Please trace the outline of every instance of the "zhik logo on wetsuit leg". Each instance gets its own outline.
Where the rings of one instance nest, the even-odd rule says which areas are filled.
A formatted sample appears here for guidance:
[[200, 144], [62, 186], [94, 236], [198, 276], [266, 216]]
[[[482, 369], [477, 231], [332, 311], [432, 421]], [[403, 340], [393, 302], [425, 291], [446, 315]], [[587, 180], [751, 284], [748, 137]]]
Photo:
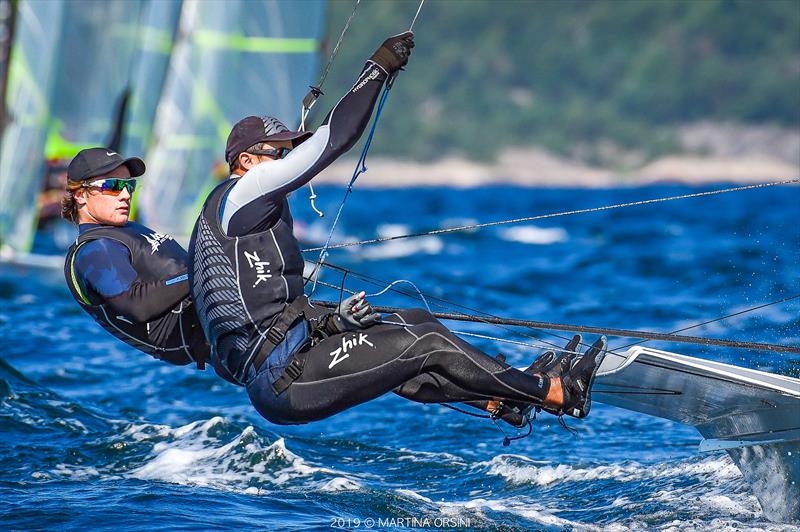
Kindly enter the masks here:
[[162, 243], [173, 238], [169, 234], [165, 234], [154, 232], [150, 235], [144, 235], [144, 237], [151, 246], [151, 254], [154, 254], [159, 248]]
[[267, 268], [271, 263], [267, 261], [261, 261], [256, 252], [249, 252], [245, 251], [244, 255], [248, 262], [251, 269], [255, 268], [256, 272], [256, 280], [252, 287], [255, 288], [259, 283], [272, 277], [271, 270]]
[[373, 348], [376, 346], [367, 339], [369, 335], [362, 333], [358, 333], [358, 335], [353, 335], [351, 339], [348, 339], [344, 336], [342, 336], [342, 347], [338, 348], [330, 353], [330, 356], [334, 358], [329, 365], [329, 369], [333, 368], [335, 365], [349, 357], [348, 351], [354, 347], [366, 344]]

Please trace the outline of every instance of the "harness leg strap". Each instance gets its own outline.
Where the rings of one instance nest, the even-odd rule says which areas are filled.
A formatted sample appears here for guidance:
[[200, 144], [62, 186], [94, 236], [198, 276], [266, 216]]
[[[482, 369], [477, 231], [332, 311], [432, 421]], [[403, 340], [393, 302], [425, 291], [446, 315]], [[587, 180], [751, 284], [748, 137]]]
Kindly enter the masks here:
[[307, 353], [305, 350], [301, 350], [293, 355], [289, 363], [284, 372], [272, 385], [274, 391], [278, 396], [282, 393], [295, 381], [301, 376], [305, 364]]
[[[252, 363], [257, 372], [261, 368], [277, 345], [281, 343], [285, 338], [288, 331], [298, 318], [304, 315], [305, 310], [310, 308], [307, 297], [304, 294], [296, 299], [281, 312], [274, 320], [270, 327], [258, 352]], [[288, 374], [296, 374], [286, 386], [298, 378], [302, 370], [302, 363], [298, 365], [295, 361], [297, 355], [294, 355], [281, 380]]]

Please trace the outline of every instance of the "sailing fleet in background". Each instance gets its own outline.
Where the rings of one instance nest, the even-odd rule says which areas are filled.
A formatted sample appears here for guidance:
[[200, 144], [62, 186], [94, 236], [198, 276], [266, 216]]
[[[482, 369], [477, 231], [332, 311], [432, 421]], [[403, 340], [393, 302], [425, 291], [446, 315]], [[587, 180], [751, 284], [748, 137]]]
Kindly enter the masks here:
[[[83, 147], [104, 145], [147, 161], [148, 172], [135, 196], [134, 215], [143, 222], [176, 235], [187, 235], [206, 192], [228, 173], [222, 154], [229, 128], [244, 115], [270, 113], [290, 125], [299, 124], [300, 102], [319, 71], [319, 54], [324, 31], [325, 0], [308, 0], [301, 4], [287, 0], [115, 0], [78, 3], [65, 0], [0, 0], [1, 82], [5, 90], [5, 117], [0, 148], [0, 249], [5, 260], [42, 250], [57, 254], [74, 238], [74, 228], [60, 220], [58, 204], [68, 161]], [[49, 242], [37, 242], [48, 234]]]

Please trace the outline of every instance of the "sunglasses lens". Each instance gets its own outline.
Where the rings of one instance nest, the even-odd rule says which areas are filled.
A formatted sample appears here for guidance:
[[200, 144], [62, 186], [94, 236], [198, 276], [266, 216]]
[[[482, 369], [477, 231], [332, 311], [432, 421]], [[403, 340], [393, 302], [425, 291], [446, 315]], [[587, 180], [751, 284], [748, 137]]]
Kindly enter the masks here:
[[134, 193], [136, 186], [136, 179], [115, 179], [106, 179], [100, 183], [101, 192], [120, 193], [123, 189], [127, 189], [130, 194]]

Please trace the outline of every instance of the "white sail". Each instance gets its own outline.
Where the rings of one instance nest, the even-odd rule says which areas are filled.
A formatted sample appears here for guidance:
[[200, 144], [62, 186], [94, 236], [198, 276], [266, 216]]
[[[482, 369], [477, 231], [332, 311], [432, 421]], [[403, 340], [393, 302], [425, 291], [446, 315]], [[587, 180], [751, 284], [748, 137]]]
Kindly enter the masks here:
[[324, 1], [320, 0], [299, 2], [278, 0], [241, 1], [209, 0], [184, 0], [178, 37], [170, 62], [170, 68], [156, 119], [153, 148], [147, 153], [148, 178], [144, 181], [138, 203], [145, 222], [173, 234], [184, 235], [190, 231], [202, 200], [212, 181], [216, 166], [218, 176], [226, 176], [224, 164], [225, 141], [232, 125], [244, 116], [269, 114], [277, 117], [290, 126], [298, 124], [300, 103], [317, 74], [319, 65], [319, 45], [323, 30]]
[[22, 0], [17, 5], [17, 24], [10, 62], [6, 105], [9, 113], [9, 122], [4, 129], [0, 149], [0, 244], [14, 250], [27, 251], [32, 244], [38, 212], [37, 197], [44, 174], [44, 148], [50, 111], [50, 94], [52, 90], [65, 2], [61, 0], [54, 0], [45, 4]]
[[152, 129], [156, 111], [161, 95], [165, 80], [181, 10], [181, 0], [147, 0], [144, 5], [137, 30], [139, 35], [136, 61], [131, 81], [131, 99], [122, 147], [122, 153], [128, 156], [144, 157], [152, 138]]

